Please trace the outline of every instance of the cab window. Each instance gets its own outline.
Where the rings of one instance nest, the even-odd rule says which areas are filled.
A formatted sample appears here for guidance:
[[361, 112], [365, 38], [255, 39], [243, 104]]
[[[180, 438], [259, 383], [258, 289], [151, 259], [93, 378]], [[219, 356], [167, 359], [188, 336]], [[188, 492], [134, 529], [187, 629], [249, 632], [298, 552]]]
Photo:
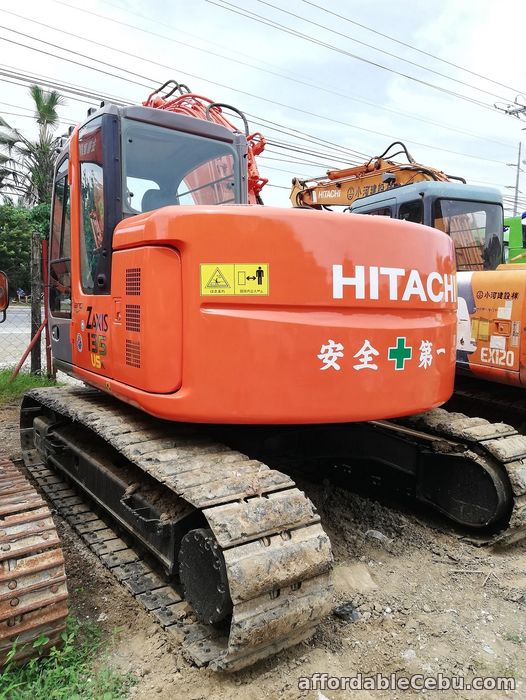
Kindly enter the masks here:
[[124, 170], [123, 187], [124, 215], [149, 212], [169, 205], [218, 205], [239, 202], [241, 197], [238, 170], [237, 154], [231, 144], [208, 138], [131, 120], [124, 120], [122, 138], [123, 166]]
[[400, 205], [398, 217], [399, 219], [415, 223], [423, 224], [423, 204], [421, 200], [411, 202], [407, 202]]
[[64, 159], [57, 170], [53, 200], [51, 235], [49, 275], [49, 304], [51, 314], [56, 317], [71, 318], [71, 251], [70, 214], [70, 198], [67, 171], [68, 159]]
[[104, 203], [102, 153], [102, 126], [101, 119], [95, 119], [83, 127], [79, 135], [80, 181], [81, 197], [80, 266], [82, 287], [84, 292], [90, 294], [94, 292], [100, 265], [104, 239]]
[[[373, 215], [392, 217], [392, 211], [391, 207], [384, 207], [376, 209], [365, 212], [363, 212], [364, 214]], [[357, 212], [360, 213], [362, 212]]]
[[472, 270], [495, 269], [502, 260], [503, 213], [501, 205], [461, 200], [438, 199], [434, 204], [433, 212], [434, 218], [434, 226], [451, 236], [455, 246], [457, 270]]

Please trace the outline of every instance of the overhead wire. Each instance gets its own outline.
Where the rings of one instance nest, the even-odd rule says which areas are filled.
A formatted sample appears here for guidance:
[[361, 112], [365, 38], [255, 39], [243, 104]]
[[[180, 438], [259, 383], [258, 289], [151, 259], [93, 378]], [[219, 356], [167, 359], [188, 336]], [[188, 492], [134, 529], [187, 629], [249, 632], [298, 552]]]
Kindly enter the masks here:
[[[382, 105], [376, 102], [337, 91], [326, 86], [307, 81], [301, 77], [288, 75], [274, 70], [264, 69], [244, 59], [244, 64], [256, 70], [346, 99], [368, 105], [387, 112], [397, 114], [422, 123], [427, 123], [434, 126], [482, 140], [510, 147], [511, 144], [463, 129], [455, 125], [444, 123]], [[62, 0], [53, 0], [53, 2], [67, 7], [135, 30], [221, 58], [238, 63], [238, 60], [210, 50], [187, 43], [173, 37], [157, 33], [120, 20], [115, 19], [86, 8], [78, 7]], [[0, 8], [1, 11], [51, 29], [59, 30], [46, 24], [13, 12]], [[102, 47], [137, 58], [137, 57], [114, 47], [99, 43]], [[61, 29], [60, 32], [86, 41], [86, 38]], [[119, 8], [124, 11], [142, 17], [146, 17], [127, 9]], [[156, 63], [144, 57], [140, 60]], [[106, 3], [113, 7], [117, 7], [112, 3]], [[246, 58], [246, 54], [241, 54]]]
[[[76, 65], [143, 87], [150, 90], [155, 86], [155, 80], [108, 62], [96, 59], [83, 53], [62, 47], [52, 42], [49, 42], [1, 25], [0, 27], [14, 33], [55, 48], [116, 70], [117, 70], [151, 82], [147, 85], [93, 66], [83, 64], [78, 61], [32, 46], [3, 37], [0, 38], [2, 40], [58, 59]], [[322, 120], [359, 130], [364, 132], [396, 139], [395, 135], [359, 126], [284, 103], [227, 85], [198, 76], [178, 69], [180, 73], [260, 100], [288, 109], [312, 116]], [[461, 156], [494, 163], [502, 163], [500, 161], [473, 154], [464, 153], [416, 141], [412, 139], [404, 139], [409, 143]]]
[[302, 2], [339, 19], [359, 27], [391, 41], [426, 56], [450, 66], [487, 81], [516, 93], [524, 92], [523, 90], [519, 90], [487, 76], [481, 74], [448, 60], [396, 38], [391, 35], [380, 32], [380, 31], [327, 8], [327, 7], [318, 5], [310, 0], [301, 0]]
[[508, 99], [494, 93], [450, 76], [386, 50], [368, 43], [337, 30], [309, 19], [299, 14], [275, 5], [265, 0], [255, 0], [259, 3], [295, 18], [349, 40], [395, 59], [417, 67], [440, 77], [445, 78], [466, 87], [500, 99]]
[[333, 51], [394, 74], [419, 84], [449, 95], [491, 111], [495, 113], [495, 107], [482, 101], [426, 81], [422, 79], [407, 74], [374, 61], [358, 55], [339, 47], [288, 27], [268, 18], [264, 18], [260, 15], [225, 0], [206, 0], [208, 3], [278, 30], [285, 33], [305, 40], [315, 45], [321, 46]]
[[[79, 91], [83, 95], [89, 94], [84, 88], [80, 89], [79, 86], [73, 86], [69, 83], [64, 84], [48, 77], [37, 74], [32, 74], [25, 78], [25, 82], [29, 84], [36, 81], [46, 86], [58, 89], [68, 95], [68, 99], [72, 99], [90, 105], [96, 100], [107, 101], [122, 105], [130, 104], [130, 102], [123, 99], [92, 91], [91, 96], [92, 100], [84, 99], [76, 96]], [[292, 129], [293, 133], [288, 133], [288, 126], [281, 129], [271, 126], [267, 126], [268, 129], [277, 130], [281, 133], [285, 133], [291, 137], [302, 140], [306, 139], [315, 144], [319, 142], [323, 146], [333, 147], [332, 143], [296, 129]], [[342, 153], [348, 157], [347, 149], [334, 144], [334, 149], [335, 153], [330, 155], [336, 159], [341, 157]], [[0, 66], [0, 75], [7, 75], [11, 77], [20, 74], [10, 67]], [[14, 80], [9, 80], [14, 84], [23, 86], [24, 83]], [[269, 122], [269, 124], [277, 124], [274, 122]], [[364, 153], [365, 159], [369, 158]], [[267, 122], [269, 121], [259, 118], [263, 121]]]

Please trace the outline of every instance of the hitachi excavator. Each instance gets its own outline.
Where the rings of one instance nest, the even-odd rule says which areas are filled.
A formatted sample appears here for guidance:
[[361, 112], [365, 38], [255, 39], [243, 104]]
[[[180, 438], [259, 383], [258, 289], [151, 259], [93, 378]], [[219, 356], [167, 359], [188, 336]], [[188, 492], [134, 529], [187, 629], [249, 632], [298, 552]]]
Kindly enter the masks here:
[[[21, 414], [21, 443], [26, 468], [52, 502], [106, 566], [177, 640], [194, 663], [218, 670], [236, 670], [308, 638], [331, 606], [331, 546], [312, 503], [290, 478], [290, 470], [307, 465], [318, 470], [354, 458], [398, 467], [408, 487], [423, 501], [472, 526], [497, 531], [509, 524], [509, 475], [497, 453], [501, 435], [486, 441], [489, 423], [430, 412], [451, 396], [455, 368], [456, 288], [453, 244], [447, 235], [404, 221], [258, 206], [263, 185], [254, 158], [264, 147], [263, 136], [241, 131], [224, 116], [228, 109], [169, 81], [139, 106], [102, 105], [71, 133], [57, 161], [53, 199], [49, 271], [49, 322], [55, 367], [88, 385], [33, 390], [24, 397]], [[1, 658], [14, 640], [49, 632], [45, 616], [53, 613], [53, 632], [63, 625], [64, 577], [58, 553], [53, 567], [44, 561], [52, 526], [34, 491], [19, 492], [15, 467], [0, 465]], [[419, 414], [419, 429], [402, 421]], [[444, 440], [443, 422], [451, 429]]]
[[[332, 206], [345, 206], [348, 212], [398, 219], [423, 224], [448, 233], [454, 242], [456, 255], [458, 288], [457, 375], [454, 396], [446, 407], [463, 411], [473, 418], [479, 416], [498, 421], [492, 430], [482, 422], [488, 445], [501, 435], [500, 448], [493, 454], [502, 461], [510, 479], [502, 481], [500, 495], [510, 514], [509, 541], [523, 536], [523, 524], [526, 520], [526, 439], [515, 432], [526, 427], [526, 402], [522, 389], [526, 384], [526, 264], [503, 264], [503, 219], [502, 196], [496, 188], [468, 186], [462, 178], [450, 176], [434, 168], [416, 163], [403, 143], [395, 142], [382, 155], [354, 168], [327, 172], [326, 176], [304, 181], [294, 178], [292, 182], [291, 201], [294, 206], [322, 209]], [[444, 425], [434, 431], [448, 437], [452, 430]], [[408, 162], [398, 163], [390, 159], [404, 153]], [[392, 153], [397, 145], [401, 150]], [[444, 480], [444, 489], [450, 484]]]

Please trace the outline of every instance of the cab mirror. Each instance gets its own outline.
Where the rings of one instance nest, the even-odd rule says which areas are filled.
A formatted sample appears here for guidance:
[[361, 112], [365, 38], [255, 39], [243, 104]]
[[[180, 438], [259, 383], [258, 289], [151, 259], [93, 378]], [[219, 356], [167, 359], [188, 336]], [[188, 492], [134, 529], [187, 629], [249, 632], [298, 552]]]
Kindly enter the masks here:
[[4, 322], [6, 317], [6, 311], [9, 305], [9, 287], [7, 275], [3, 272], [0, 271], [0, 323]]

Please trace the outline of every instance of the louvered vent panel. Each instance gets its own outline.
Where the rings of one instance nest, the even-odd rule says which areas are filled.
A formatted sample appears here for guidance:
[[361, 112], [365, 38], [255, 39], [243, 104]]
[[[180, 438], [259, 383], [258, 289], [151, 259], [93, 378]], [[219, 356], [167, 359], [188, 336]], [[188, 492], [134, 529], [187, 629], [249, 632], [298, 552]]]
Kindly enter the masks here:
[[125, 352], [125, 361], [127, 365], [136, 368], [140, 368], [141, 364], [140, 351], [140, 344], [139, 342], [126, 339]]
[[133, 331], [140, 332], [140, 306], [137, 304], [126, 304], [125, 310], [126, 328], [127, 331]]
[[126, 295], [133, 296], [140, 296], [141, 292], [141, 268], [127, 268], [126, 271]]

